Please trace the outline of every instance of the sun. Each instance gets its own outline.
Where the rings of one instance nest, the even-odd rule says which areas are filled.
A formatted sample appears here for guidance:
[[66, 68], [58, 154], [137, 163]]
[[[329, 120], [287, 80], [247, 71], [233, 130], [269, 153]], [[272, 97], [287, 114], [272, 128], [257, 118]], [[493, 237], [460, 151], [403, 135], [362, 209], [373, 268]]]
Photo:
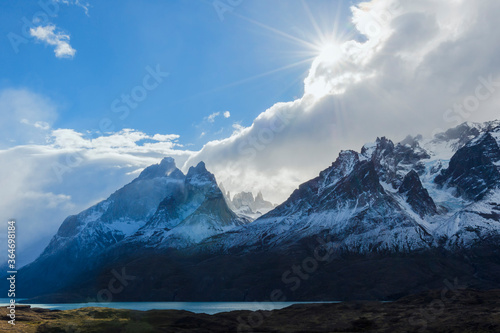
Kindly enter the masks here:
[[339, 43], [333, 41], [330, 41], [323, 43], [319, 46], [318, 47], [318, 60], [319, 60], [324, 63], [330, 64], [334, 64], [340, 61], [343, 56], [343, 53]]
[[304, 7], [305, 19], [309, 18], [309, 26], [307, 21], [300, 24], [300, 30], [290, 30], [301, 33], [292, 34], [286, 30], [284, 31], [251, 18], [239, 14], [235, 14], [236, 16], [257, 28], [265, 30], [269, 34], [283, 42], [289, 43], [290, 48], [285, 47], [276, 50], [278, 54], [286, 56], [287, 60], [285, 65], [233, 82], [221, 87], [214, 88], [215, 90], [224, 89], [245, 83], [252, 80], [259, 79], [263, 77], [286, 71], [294, 71], [298, 68], [302, 68], [303, 72], [290, 82], [287, 87], [294, 85], [308, 77], [311, 72], [319, 69], [324, 70], [330, 74], [342, 69], [349, 62], [350, 56], [345, 41], [351, 40], [352, 30], [341, 25], [342, 20], [340, 19], [341, 7], [341, 2], [338, 2], [336, 10], [330, 11], [327, 17], [320, 17], [313, 15], [306, 1], [301, 1]]

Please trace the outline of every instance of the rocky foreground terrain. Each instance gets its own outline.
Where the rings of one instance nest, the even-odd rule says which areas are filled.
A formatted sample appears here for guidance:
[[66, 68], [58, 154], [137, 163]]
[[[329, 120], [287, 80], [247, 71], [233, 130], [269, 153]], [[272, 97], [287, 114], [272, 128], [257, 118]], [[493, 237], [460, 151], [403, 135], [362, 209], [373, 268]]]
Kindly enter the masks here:
[[[138, 311], [91, 307], [74, 310], [57, 311], [21, 306], [17, 308], [16, 324], [13, 328], [5, 319], [0, 322], [0, 332], [164, 332], [356, 332], [475, 332], [500, 332], [500, 290], [484, 291], [466, 290], [452, 283], [443, 289], [405, 297], [391, 303], [371, 302], [348, 302], [333, 304], [310, 304], [294, 305], [281, 310], [269, 311], [235, 311], [213, 315], [197, 314], [185, 311], [165, 310]], [[6, 318], [6, 308], [0, 308], [1, 318]]]

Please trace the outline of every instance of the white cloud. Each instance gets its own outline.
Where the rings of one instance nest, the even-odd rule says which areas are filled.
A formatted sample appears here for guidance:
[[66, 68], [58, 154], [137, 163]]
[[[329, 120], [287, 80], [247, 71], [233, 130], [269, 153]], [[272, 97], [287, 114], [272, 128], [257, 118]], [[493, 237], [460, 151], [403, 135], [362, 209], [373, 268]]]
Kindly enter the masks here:
[[229, 111], [224, 111], [223, 113], [219, 112], [215, 112], [206, 117], [205, 118], [204, 120], [210, 123], [214, 123], [214, 122], [216, 118], [222, 115], [225, 118], [229, 118], [231, 115]]
[[46, 130], [47, 130], [51, 127], [50, 126], [47, 122], [42, 121], [38, 121], [34, 123], [33, 126], [39, 129]]
[[[68, 129], [46, 130], [47, 140], [43, 143], [18, 145], [0, 150], [0, 173], [10, 176], [4, 177], [0, 191], [0, 220], [5, 221], [11, 218], [15, 218], [24, 225], [18, 236], [23, 239], [22, 249], [24, 254], [19, 264], [24, 264], [34, 260], [55, 233], [65, 217], [79, 212], [109, 195], [136, 177], [144, 167], [159, 162], [162, 157], [172, 156], [181, 167], [192, 152], [181, 149], [177, 141], [180, 136], [173, 134], [162, 134], [148, 135], [142, 132], [128, 129], [109, 135], [91, 138], [87, 134]], [[19, 122], [17, 126], [30, 126], [32, 131], [37, 127]], [[4, 240], [0, 239], [1, 246]]]
[[243, 126], [239, 123], [233, 123], [232, 127], [234, 131], [233, 134], [233, 136], [238, 133], [242, 132], [245, 128], [244, 126]]
[[0, 91], [0, 113], [2, 117], [0, 124], [0, 148], [29, 143], [45, 143], [48, 130], [57, 117], [56, 106], [49, 100], [43, 96], [24, 89], [5, 89]]
[[55, 47], [54, 51], [57, 58], [73, 58], [76, 52], [76, 50], [70, 46], [70, 36], [62, 32], [56, 32], [56, 25], [51, 24], [44, 26], [38, 26], [34, 28], [30, 28], [30, 34], [38, 40]]
[[209, 115], [209, 116], [205, 118], [208, 122], [212, 123], [216, 120], [214, 119], [220, 115], [220, 112], [215, 112]]
[[84, 154], [90, 158], [94, 158], [111, 153], [126, 154], [139, 154], [146, 156], [149, 154], [159, 157], [167, 155], [191, 155], [190, 151], [178, 151], [174, 148], [181, 146], [176, 142], [180, 135], [171, 134], [167, 135], [157, 134], [151, 136], [139, 131], [131, 129], [124, 129], [118, 132], [111, 134], [94, 138], [88, 137], [84, 134], [71, 129], [58, 129], [52, 131], [49, 136], [49, 144], [44, 146], [45, 149], [49, 148], [64, 151], [79, 151], [80, 154]]
[[[258, 116], [251, 126], [244, 128], [236, 126], [233, 135], [226, 139], [207, 143], [200, 152], [192, 156], [185, 166], [204, 160], [220, 181], [232, 192], [251, 189], [264, 191], [264, 195], [278, 202], [285, 199], [298, 184], [316, 176], [318, 172], [332, 163], [341, 149], [359, 149], [366, 142], [372, 141], [378, 136], [387, 136], [397, 141], [409, 134], [430, 134], [435, 131], [451, 127], [465, 121], [482, 121], [498, 118], [500, 103], [500, 43], [496, 35], [497, 18], [500, 14], [500, 2], [493, 0], [478, 1], [456, 0], [431, 1], [395, 0], [376, 0], [352, 6], [352, 22], [365, 41], [346, 41], [335, 49], [329, 49], [315, 59], [304, 82], [305, 96], [292, 102], [276, 104]], [[490, 79], [494, 82], [483, 88], [482, 92], [494, 91], [487, 97], [473, 103], [478, 85]]]
[[151, 138], [154, 140], [162, 142], [171, 141], [177, 140], [179, 137], [180, 136], [175, 134], [167, 135], [156, 134]]
[[86, 15], [88, 15], [90, 6], [89, 2], [80, 0], [52, 0], [57, 3], [62, 3], [68, 5], [75, 5], [82, 8], [84, 11]]

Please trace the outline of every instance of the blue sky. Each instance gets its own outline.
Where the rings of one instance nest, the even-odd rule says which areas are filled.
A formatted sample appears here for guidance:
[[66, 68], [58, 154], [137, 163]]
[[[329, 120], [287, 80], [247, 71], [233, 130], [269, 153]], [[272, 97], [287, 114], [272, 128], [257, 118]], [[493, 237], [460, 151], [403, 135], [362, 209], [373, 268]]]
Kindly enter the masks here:
[[[31, 0], [2, 2], [0, 8], [0, 175], [0, 221], [15, 217], [19, 222], [23, 264], [35, 259], [68, 215], [77, 213], [100, 201], [136, 177], [143, 168], [171, 155], [183, 171], [203, 160], [220, 183], [233, 194], [242, 191], [262, 192], [265, 198], [275, 203], [283, 202], [298, 185], [314, 177], [333, 162], [343, 148], [358, 150], [366, 143], [384, 135], [396, 142], [410, 135], [422, 134], [427, 137], [466, 121], [485, 121], [498, 118], [500, 103], [500, 42], [497, 25], [500, 9], [499, 0], [373, 0], [364, 2], [332, 0], [156, 0], [147, 1]], [[140, 101], [126, 109], [121, 97], [134, 94]], [[232, 4], [221, 20], [213, 4]], [[58, 10], [46, 17], [40, 3], [58, 5]], [[157, 85], [149, 72], [157, 69], [164, 74]], [[17, 52], [10, 41], [18, 37]]]
[[[337, 25], [343, 34], [353, 30], [348, 18], [349, 2], [319, 0], [307, 3], [300, 0], [246, 1], [224, 12], [216, 1], [159, 0], [146, 2], [132, 1], [92, 1], [88, 3], [88, 14], [82, 6], [59, 4], [49, 6], [58, 16], [48, 18], [58, 29], [70, 36], [70, 44], [77, 51], [73, 58], [56, 58], [52, 47], [36, 41], [31, 36], [19, 44], [17, 54], [9, 38], [2, 38], [0, 60], [2, 64], [0, 87], [22, 87], [50, 98], [58, 107], [58, 115], [52, 126], [56, 128], [71, 128], [81, 132], [99, 128], [99, 121], [104, 117], [112, 118], [115, 131], [129, 127], [148, 133], [175, 133], [180, 135], [182, 143], [198, 150], [208, 139], [221, 139], [231, 134], [233, 122], [248, 127], [256, 116], [277, 102], [290, 101], [303, 94], [303, 83], [315, 52], [286, 34], [313, 44], [318, 41], [314, 23], [322, 26], [322, 31], [332, 31]], [[111, 103], [123, 94], [130, 94], [132, 88], [141, 83], [148, 65], [154, 69], [157, 65], [170, 76], [154, 90], [123, 120], [111, 111]], [[2, 3], [0, 35], [5, 36], [12, 32], [23, 37], [23, 17], [31, 20], [46, 10], [35, 1]], [[203, 120], [211, 113], [230, 111], [231, 118], [218, 117], [214, 124]], [[313, 22], [304, 10], [307, 5], [312, 16], [318, 18]]]

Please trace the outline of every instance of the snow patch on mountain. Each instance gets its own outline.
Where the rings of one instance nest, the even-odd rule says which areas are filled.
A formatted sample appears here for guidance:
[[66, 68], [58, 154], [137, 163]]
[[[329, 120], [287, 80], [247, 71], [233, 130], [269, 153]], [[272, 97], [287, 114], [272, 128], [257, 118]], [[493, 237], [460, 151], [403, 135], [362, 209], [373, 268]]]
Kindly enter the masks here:
[[200, 162], [197, 166], [190, 168], [183, 182], [170, 192], [160, 204], [150, 219], [136, 232], [128, 237], [119, 246], [154, 248], [181, 248], [193, 245], [211, 236], [222, 233], [249, 222], [249, 220], [237, 216], [227, 205], [222, 192], [217, 185], [214, 175], [207, 171], [204, 163]]
[[[409, 251], [443, 245], [450, 248], [472, 246], [483, 238], [500, 233], [500, 183], [488, 163], [498, 166], [499, 155], [500, 121], [481, 124], [466, 123], [426, 140], [420, 136], [410, 137], [396, 144], [384, 137], [363, 146], [360, 153], [352, 151], [342, 151], [332, 166], [320, 173], [318, 177], [300, 185], [284, 203], [251, 224], [237, 228], [225, 234], [216, 236], [203, 242], [205, 246], [213, 247], [228, 251], [234, 247], [250, 251], [255, 248], [286, 246], [296, 243], [302, 238], [317, 235], [330, 235], [340, 248], [358, 252], [377, 251]], [[435, 180], [449, 174], [455, 177], [444, 186]], [[471, 184], [472, 188], [460, 188], [461, 183]], [[461, 161], [472, 156], [478, 157], [471, 162]], [[494, 138], [497, 145], [492, 145], [488, 138]], [[472, 191], [472, 195], [465, 195], [463, 191]], [[371, 164], [377, 173], [373, 175]]]

